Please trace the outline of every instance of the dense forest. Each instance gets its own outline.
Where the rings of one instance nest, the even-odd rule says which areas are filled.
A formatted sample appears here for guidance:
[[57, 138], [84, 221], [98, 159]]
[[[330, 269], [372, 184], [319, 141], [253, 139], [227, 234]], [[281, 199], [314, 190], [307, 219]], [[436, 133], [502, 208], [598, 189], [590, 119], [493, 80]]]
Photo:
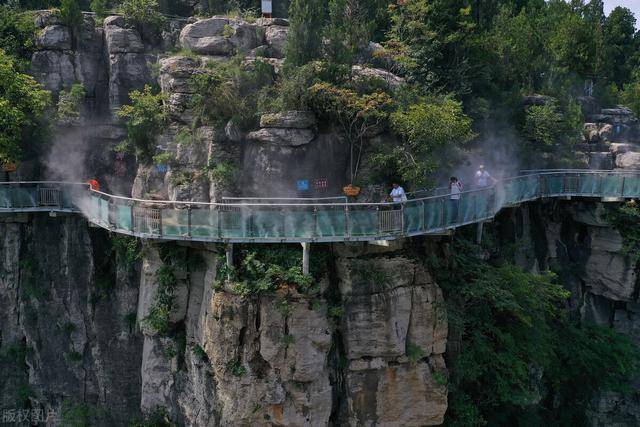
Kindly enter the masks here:
[[[338, 125], [352, 152], [349, 181], [357, 185], [398, 180], [413, 189], [434, 186], [437, 174], [454, 166], [467, 148], [507, 134], [522, 157], [552, 153], [550, 166], [573, 166], [571, 147], [581, 140], [586, 115], [600, 108], [624, 105], [640, 116], [640, 36], [632, 11], [619, 6], [605, 16], [602, 0], [369, 0], [291, 0], [288, 11], [289, 31], [283, 68], [279, 73], [259, 64], [247, 69], [239, 56], [192, 77], [194, 128], [203, 124], [221, 128], [230, 121], [245, 130], [257, 128], [261, 114], [294, 110], [311, 110], [323, 122]], [[628, 392], [627, 379], [637, 372], [638, 352], [629, 339], [601, 326], [580, 324], [574, 313], [565, 310], [569, 294], [561, 285], [566, 266], [554, 266], [554, 271], [535, 276], [513, 266], [510, 257], [500, 252], [488, 263], [477, 258], [477, 250], [494, 251], [490, 238], [479, 248], [464, 231], [443, 256], [429, 260], [445, 295], [451, 329], [460, 335], [461, 348], [447, 356], [449, 394], [448, 425], [579, 425], [586, 422], [592, 399], [604, 389]], [[92, 11], [98, 20], [120, 12], [131, 26], [146, 29], [140, 33], [158, 35], [170, 18], [192, 16], [194, 7], [183, 2], [147, 0], [10, 0], [0, 7], [0, 164], [37, 156], [47, 146], [56, 123], [76, 116], [85, 92], [75, 85], [54, 96], [28, 74], [37, 34], [31, 11], [57, 7], [66, 26], [80, 32], [83, 11]], [[127, 126], [128, 138], [118, 149], [133, 154], [140, 163], [167, 162], [156, 151], [156, 138], [167, 125], [165, 98], [156, 84], [130, 93], [130, 104], [122, 107], [116, 115]], [[226, 14], [256, 20], [260, 1], [208, 1], [198, 6], [198, 15]], [[629, 232], [626, 241], [630, 252], [638, 252], [638, 208], [632, 205], [610, 214], [611, 223]], [[353, 65], [369, 62], [401, 78], [401, 84], [392, 85], [377, 78], [354, 78]], [[367, 132], [382, 125], [397, 138], [397, 145], [370, 146]], [[210, 172], [229, 176], [232, 166], [218, 163]], [[543, 101], [523, 105], [524, 97], [534, 97]], [[545, 372], [534, 380], [531, 371]], [[364, 152], [369, 162], [362, 168]]]

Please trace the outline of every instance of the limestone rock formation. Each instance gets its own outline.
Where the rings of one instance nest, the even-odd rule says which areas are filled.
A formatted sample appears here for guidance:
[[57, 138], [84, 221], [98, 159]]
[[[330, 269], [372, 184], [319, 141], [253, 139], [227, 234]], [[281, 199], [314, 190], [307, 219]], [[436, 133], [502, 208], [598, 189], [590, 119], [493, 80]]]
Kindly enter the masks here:
[[180, 43], [183, 48], [200, 54], [211, 55], [230, 55], [240, 51], [248, 51], [263, 44], [264, 36], [264, 29], [256, 25], [229, 18], [219, 17], [198, 20], [196, 23], [186, 25], [182, 30], [180, 36]]

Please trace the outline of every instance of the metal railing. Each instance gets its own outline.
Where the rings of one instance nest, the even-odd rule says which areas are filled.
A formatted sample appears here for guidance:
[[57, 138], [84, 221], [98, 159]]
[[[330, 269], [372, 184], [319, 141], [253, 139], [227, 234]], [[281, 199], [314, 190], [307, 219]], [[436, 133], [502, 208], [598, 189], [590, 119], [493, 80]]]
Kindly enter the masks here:
[[84, 184], [59, 182], [36, 182], [0, 183], [0, 212], [25, 212], [52, 211], [81, 212], [90, 222], [115, 232], [147, 238], [217, 242], [326, 242], [391, 239], [402, 237], [438, 233], [465, 225], [492, 219], [501, 208], [536, 199], [552, 197], [579, 197], [624, 199], [640, 197], [640, 171], [615, 171], [560, 170], [556, 171], [532, 171], [516, 177], [504, 179], [492, 186], [462, 192], [459, 199], [452, 199], [450, 194], [428, 196], [395, 203], [302, 202], [295, 199], [281, 201], [263, 199], [254, 201], [211, 203], [145, 200], [112, 195], [90, 189]]

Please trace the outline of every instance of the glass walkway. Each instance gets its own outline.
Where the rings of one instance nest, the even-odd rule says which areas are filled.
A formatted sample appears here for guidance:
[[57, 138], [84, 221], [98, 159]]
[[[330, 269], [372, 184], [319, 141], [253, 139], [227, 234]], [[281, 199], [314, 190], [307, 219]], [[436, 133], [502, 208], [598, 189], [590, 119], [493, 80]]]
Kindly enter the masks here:
[[118, 233], [153, 239], [235, 243], [320, 242], [391, 240], [401, 237], [441, 233], [465, 225], [490, 220], [503, 208], [535, 199], [557, 197], [580, 197], [616, 200], [640, 197], [640, 171], [547, 170], [527, 172], [519, 176], [502, 180], [491, 187], [462, 192], [460, 200], [452, 200], [448, 194], [419, 192], [415, 198], [400, 204], [386, 203], [348, 203], [339, 198], [335, 200], [307, 200], [287, 199], [273, 200], [227, 199], [222, 203], [204, 203], [144, 200], [115, 196], [89, 189], [88, 185], [62, 182], [0, 182], [0, 213], [37, 212], [58, 212], [81, 213], [93, 224]]

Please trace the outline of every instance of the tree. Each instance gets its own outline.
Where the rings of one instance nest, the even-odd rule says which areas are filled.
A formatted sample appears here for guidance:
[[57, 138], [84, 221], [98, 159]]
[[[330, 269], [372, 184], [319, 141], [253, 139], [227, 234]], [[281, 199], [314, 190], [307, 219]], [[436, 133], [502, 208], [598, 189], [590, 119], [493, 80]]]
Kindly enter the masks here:
[[137, 156], [141, 157], [145, 161], [150, 161], [155, 151], [155, 144], [157, 135], [163, 130], [167, 115], [166, 109], [164, 105], [165, 96], [162, 94], [153, 94], [150, 86], [146, 85], [143, 91], [133, 90], [129, 95], [131, 99], [131, 104], [122, 106], [117, 115], [124, 120], [126, 124], [128, 135], [127, 141], [120, 148], [125, 151], [130, 150], [134, 150]]
[[453, 161], [453, 151], [476, 136], [471, 129], [472, 120], [463, 113], [461, 103], [450, 97], [444, 97], [439, 99], [430, 99], [422, 98], [392, 113], [390, 119], [392, 129], [400, 139], [400, 143], [377, 154], [374, 158], [374, 162], [386, 169], [395, 171], [404, 182], [411, 183], [414, 187], [423, 188], [429, 184], [429, 176], [439, 167], [450, 167], [446, 160]]
[[51, 101], [49, 92], [45, 90], [30, 76], [19, 72], [13, 59], [0, 50], [0, 162], [16, 162], [22, 158], [23, 144], [40, 125], [45, 111], [50, 105]]
[[285, 50], [287, 65], [296, 66], [304, 65], [312, 60], [320, 57], [322, 45], [322, 30], [326, 9], [324, 1], [320, 0], [292, 0], [289, 11], [289, 19], [290, 25]]
[[610, 67], [610, 78], [620, 88], [630, 80], [631, 74], [633, 67], [632, 61], [636, 52], [634, 41], [636, 19], [633, 14], [629, 9], [621, 7], [616, 7], [605, 20], [604, 27], [604, 33], [605, 37], [607, 62]]
[[327, 42], [326, 47], [329, 62], [334, 63], [351, 65], [360, 49], [369, 42], [370, 34], [369, 26], [366, 21], [367, 17], [367, 11], [361, 0], [329, 0], [329, 22], [324, 31]]
[[66, 25], [73, 31], [79, 30], [83, 22], [83, 17], [82, 12], [77, 0], [60, 0], [60, 11], [62, 22]]
[[381, 128], [386, 122], [393, 103], [392, 98], [386, 93], [379, 91], [369, 94], [360, 95], [353, 89], [337, 87], [327, 82], [321, 82], [313, 85], [309, 90], [311, 99], [310, 104], [318, 115], [338, 124], [341, 128], [350, 146], [350, 183], [354, 183], [357, 178], [365, 140], [368, 134], [377, 129]]
[[16, 64], [22, 69], [26, 69], [31, 58], [31, 55], [34, 49], [34, 42], [36, 30], [34, 21], [28, 13], [19, 12], [17, 9], [6, 6], [0, 6], [0, 49], [4, 50], [5, 54], [14, 58]]
[[140, 29], [144, 26], [149, 26], [152, 28], [159, 28], [164, 23], [164, 19], [159, 10], [158, 0], [124, 0], [120, 6], [120, 11], [126, 20]]
[[92, 0], [90, 6], [91, 10], [96, 14], [97, 19], [101, 22], [106, 17], [108, 10], [108, 0]]

